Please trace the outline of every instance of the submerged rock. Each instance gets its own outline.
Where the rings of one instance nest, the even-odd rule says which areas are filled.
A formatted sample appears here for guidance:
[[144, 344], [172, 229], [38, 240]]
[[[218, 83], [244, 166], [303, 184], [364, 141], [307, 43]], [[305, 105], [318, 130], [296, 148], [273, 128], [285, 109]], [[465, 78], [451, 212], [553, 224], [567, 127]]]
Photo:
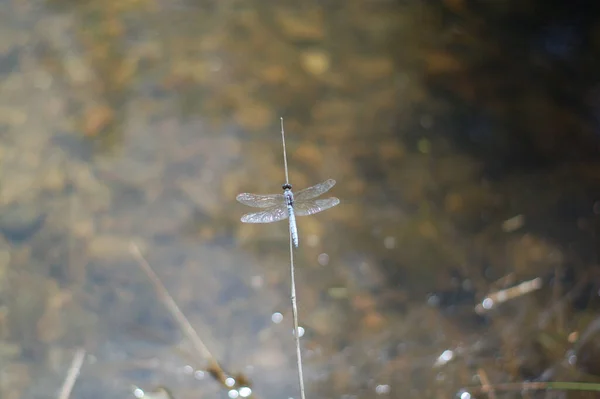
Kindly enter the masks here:
[[26, 203], [24, 204], [18, 203], [14, 203], [0, 208], [0, 232], [6, 240], [12, 243], [21, 243], [29, 240], [43, 227], [47, 214], [40, 209], [38, 205]]

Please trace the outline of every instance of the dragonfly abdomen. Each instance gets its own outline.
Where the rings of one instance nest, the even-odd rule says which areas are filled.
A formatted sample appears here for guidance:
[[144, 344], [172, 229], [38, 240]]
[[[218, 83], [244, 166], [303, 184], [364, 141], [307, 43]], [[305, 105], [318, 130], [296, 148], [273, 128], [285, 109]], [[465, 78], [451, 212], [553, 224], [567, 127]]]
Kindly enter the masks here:
[[295, 214], [294, 209], [292, 205], [288, 205], [288, 209], [289, 223], [290, 232], [294, 246], [298, 249], [299, 242], [296, 224]]

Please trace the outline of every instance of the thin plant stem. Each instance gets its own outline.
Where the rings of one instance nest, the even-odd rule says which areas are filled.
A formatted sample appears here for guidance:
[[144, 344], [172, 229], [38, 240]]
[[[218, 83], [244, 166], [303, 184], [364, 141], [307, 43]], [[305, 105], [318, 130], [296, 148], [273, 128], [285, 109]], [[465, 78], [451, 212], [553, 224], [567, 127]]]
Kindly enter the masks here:
[[490, 382], [487, 376], [487, 374], [483, 368], [478, 368], [477, 373], [479, 377], [482, 387], [488, 394], [489, 399], [496, 399], [495, 391], [494, 391], [492, 386], [491, 388]]
[[[301, 399], [305, 399], [305, 390], [304, 385], [302, 361], [300, 345], [300, 340], [297, 303], [295, 281], [294, 261], [293, 252], [293, 238], [290, 230], [289, 243], [290, 241], [290, 264], [291, 286], [291, 293], [290, 297], [292, 306], [292, 310], [294, 327], [294, 334], [296, 347], [297, 365]], [[283, 121], [283, 117], [280, 118], [281, 126], [281, 131], [283, 147], [283, 153], [286, 184], [289, 184], [288, 168]]]
[[305, 392], [303, 374], [302, 359], [301, 354], [300, 343], [300, 339], [298, 317], [297, 302], [295, 284], [294, 259], [293, 256], [293, 246], [291, 234], [290, 235], [290, 261], [291, 283], [291, 297], [292, 309], [294, 328], [294, 332], [296, 347], [297, 363], [299, 383], [300, 387], [301, 399], [305, 399]]
[[288, 168], [287, 161], [286, 147], [285, 140], [283, 122], [283, 117], [280, 118], [281, 127], [281, 131], [283, 148], [284, 167], [285, 171], [285, 180], [286, 184], [289, 184]]
[[86, 352], [84, 349], [81, 348], [76, 351], [64, 382], [62, 386], [59, 395], [56, 397], [59, 399], [67, 399], [69, 398], [75, 383], [78, 377], [85, 358]]
[[142, 255], [138, 247], [135, 243], [130, 243], [130, 251], [137, 261], [140, 268], [144, 271], [151, 281], [160, 298], [167, 309], [176, 321], [185, 335], [191, 342], [194, 348], [198, 354], [209, 362], [208, 369], [211, 374], [221, 382], [224, 382], [227, 377], [227, 375], [207, 347], [200, 338], [191, 324], [180, 309], [173, 298], [169, 293], [144, 257]]

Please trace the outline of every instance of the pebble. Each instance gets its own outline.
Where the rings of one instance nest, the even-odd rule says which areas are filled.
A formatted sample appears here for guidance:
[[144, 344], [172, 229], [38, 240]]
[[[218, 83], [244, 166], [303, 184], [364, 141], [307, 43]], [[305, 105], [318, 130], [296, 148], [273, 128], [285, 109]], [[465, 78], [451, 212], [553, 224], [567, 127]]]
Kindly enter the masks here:
[[105, 105], [96, 105], [86, 110], [84, 117], [83, 130], [86, 136], [90, 136], [91, 137], [96, 136], [106, 128], [114, 121], [115, 117], [113, 109]]
[[42, 211], [38, 205], [33, 203], [13, 203], [13, 204], [0, 208], [0, 233], [4, 236], [7, 241], [14, 243], [21, 243], [28, 240], [42, 228], [46, 219], [46, 213]]
[[329, 70], [330, 66], [330, 58], [328, 54], [322, 51], [315, 50], [303, 52], [300, 56], [301, 64], [304, 70], [310, 74], [317, 76], [321, 76]]

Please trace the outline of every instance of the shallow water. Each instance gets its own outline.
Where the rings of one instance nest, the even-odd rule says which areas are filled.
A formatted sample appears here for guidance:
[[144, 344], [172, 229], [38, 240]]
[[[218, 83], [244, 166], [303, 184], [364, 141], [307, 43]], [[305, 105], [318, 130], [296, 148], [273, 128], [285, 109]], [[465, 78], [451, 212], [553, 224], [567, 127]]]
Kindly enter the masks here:
[[[244, 373], [258, 398], [299, 397], [289, 297], [287, 224], [243, 225], [238, 218], [249, 210], [234, 201], [238, 192], [278, 193], [284, 178], [278, 118], [285, 117], [291, 183], [299, 189], [329, 178], [338, 180], [331, 192], [342, 204], [319, 215], [298, 219], [301, 247], [295, 254], [307, 397], [450, 398], [463, 387], [536, 379], [598, 381], [597, 346], [599, 188], [598, 138], [597, 22], [585, 12], [548, 6], [541, 13], [505, 0], [473, 7], [461, 1], [292, 2], [128, 1], [55, 2], [2, 1], [0, 31], [0, 398], [56, 398], [77, 347], [88, 352], [71, 398], [133, 397], [132, 387], [169, 387], [176, 399], [232, 395], [208, 374], [206, 359], [199, 359], [129, 251], [135, 242], [215, 357], [230, 373]], [[540, 277], [541, 288], [479, 314], [474, 310], [488, 294]], [[279, 324], [271, 317], [278, 312], [284, 316]]]

